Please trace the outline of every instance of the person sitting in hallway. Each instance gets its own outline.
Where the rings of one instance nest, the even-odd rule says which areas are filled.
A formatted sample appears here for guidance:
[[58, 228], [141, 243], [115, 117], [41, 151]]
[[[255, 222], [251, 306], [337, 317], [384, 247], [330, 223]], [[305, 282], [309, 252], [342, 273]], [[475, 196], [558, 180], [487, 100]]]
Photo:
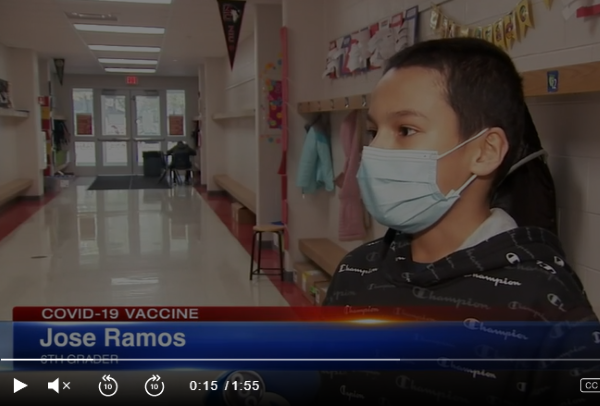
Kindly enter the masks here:
[[522, 152], [535, 129], [525, 102], [522, 80], [510, 57], [496, 45], [474, 38], [455, 38], [420, 42], [392, 56], [373, 94], [368, 114], [368, 132], [372, 139], [370, 146], [364, 147], [358, 179], [364, 206], [375, 220], [389, 229], [385, 236], [351, 251], [341, 262], [328, 289], [325, 306], [391, 307], [415, 320], [438, 320], [475, 321], [482, 325], [502, 319], [550, 326], [548, 335], [527, 343], [515, 339], [502, 348], [504, 359], [523, 359], [522, 351], [535, 353], [530, 359], [567, 357], [564, 363], [533, 361], [526, 370], [497, 364], [477, 378], [474, 369], [487, 367], [467, 364], [462, 360], [438, 363], [437, 370], [384, 371], [368, 381], [362, 373], [323, 374], [321, 398], [332, 404], [343, 404], [349, 400], [340, 393], [340, 386], [362, 395], [351, 399], [353, 405], [426, 404], [436, 399], [444, 404], [499, 405], [586, 405], [598, 401], [579, 392], [580, 378], [598, 377], [600, 350], [600, 326], [581, 283], [568, 263], [558, 238], [547, 228], [537, 227], [535, 213], [522, 217], [519, 225], [511, 215], [493, 204], [506, 179], [529, 181], [529, 196], [520, 196], [520, 206], [536, 210], [527, 200], [539, 198], [540, 182], [526, 176], [532, 165], [546, 165], [542, 158]]
[[[178, 141], [176, 145], [172, 148], [167, 151], [167, 155], [172, 157], [171, 165], [170, 163], [169, 168], [172, 171], [176, 171], [181, 170], [185, 171], [185, 183], [189, 184], [191, 180], [191, 173], [193, 165], [192, 162], [192, 157], [196, 155], [196, 151], [190, 147], [182, 141]], [[176, 182], [177, 180], [176, 174], [173, 174], [173, 181]]]

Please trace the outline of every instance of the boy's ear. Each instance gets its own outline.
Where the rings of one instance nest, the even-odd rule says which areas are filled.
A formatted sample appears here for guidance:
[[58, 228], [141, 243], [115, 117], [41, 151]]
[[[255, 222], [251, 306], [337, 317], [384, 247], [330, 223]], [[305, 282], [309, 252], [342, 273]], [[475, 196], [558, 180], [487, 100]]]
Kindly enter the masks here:
[[503, 129], [496, 127], [490, 129], [487, 133], [482, 136], [480, 141], [476, 143], [477, 152], [473, 157], [471, 164], [471, 172], [480, 177], [488, 176], [498, 169], [502, 163], [508, 151], [509, 146], [506, 134]]

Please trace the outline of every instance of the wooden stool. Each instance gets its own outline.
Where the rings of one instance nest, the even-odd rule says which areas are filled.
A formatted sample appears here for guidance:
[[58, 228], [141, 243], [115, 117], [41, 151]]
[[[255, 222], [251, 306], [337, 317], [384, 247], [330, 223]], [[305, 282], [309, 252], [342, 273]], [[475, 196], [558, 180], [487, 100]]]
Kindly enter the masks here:
[[[284, 277], [284, 261], [283, 238], [284, 226], [276, 225], [257, 225], [252, 228], [254, 232], [253, 236], [251, 257], [250, 276], [251, 281], [254, 275], [268, 275], [260, 272], [266, 270], [278, 270], [283, 281]], [[278, 242], [280, 266], [279, 268], [261, 268], [262, 236], [264, 232], [277, 234], [278, 238]], [[254, 260], [257, 240], [258, 240], [257, 267], [258, 268], [254, 269]]]

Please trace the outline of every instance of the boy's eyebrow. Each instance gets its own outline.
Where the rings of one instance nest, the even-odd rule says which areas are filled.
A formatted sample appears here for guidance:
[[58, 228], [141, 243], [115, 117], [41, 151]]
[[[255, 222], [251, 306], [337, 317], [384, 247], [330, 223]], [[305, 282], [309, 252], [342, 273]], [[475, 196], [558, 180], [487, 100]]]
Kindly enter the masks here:
[[[396, 112], [392, 112], [387, 114], [387, 117], [393, 119], [408, 117], [428, 118], [424, 115], [424, 114], [412, 109], [404, 109], [406, 110], [401, 110]], [[367, 114], [367, 120], [372, 123], [376, 122], [374, 118], [369, 114]]]

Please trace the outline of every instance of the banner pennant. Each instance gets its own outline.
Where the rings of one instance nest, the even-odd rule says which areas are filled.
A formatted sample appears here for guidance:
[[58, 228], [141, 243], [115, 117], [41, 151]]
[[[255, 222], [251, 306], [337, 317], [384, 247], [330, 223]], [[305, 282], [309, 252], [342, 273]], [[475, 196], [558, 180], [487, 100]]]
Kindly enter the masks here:
[[227, 48], [228, 56], [230, 63], [230, 67], [233, 69], [235, 58], [237, 51], [246, 1], [233, 1], [217, 0], [219, 5], [219, 10], [222, 22]]

